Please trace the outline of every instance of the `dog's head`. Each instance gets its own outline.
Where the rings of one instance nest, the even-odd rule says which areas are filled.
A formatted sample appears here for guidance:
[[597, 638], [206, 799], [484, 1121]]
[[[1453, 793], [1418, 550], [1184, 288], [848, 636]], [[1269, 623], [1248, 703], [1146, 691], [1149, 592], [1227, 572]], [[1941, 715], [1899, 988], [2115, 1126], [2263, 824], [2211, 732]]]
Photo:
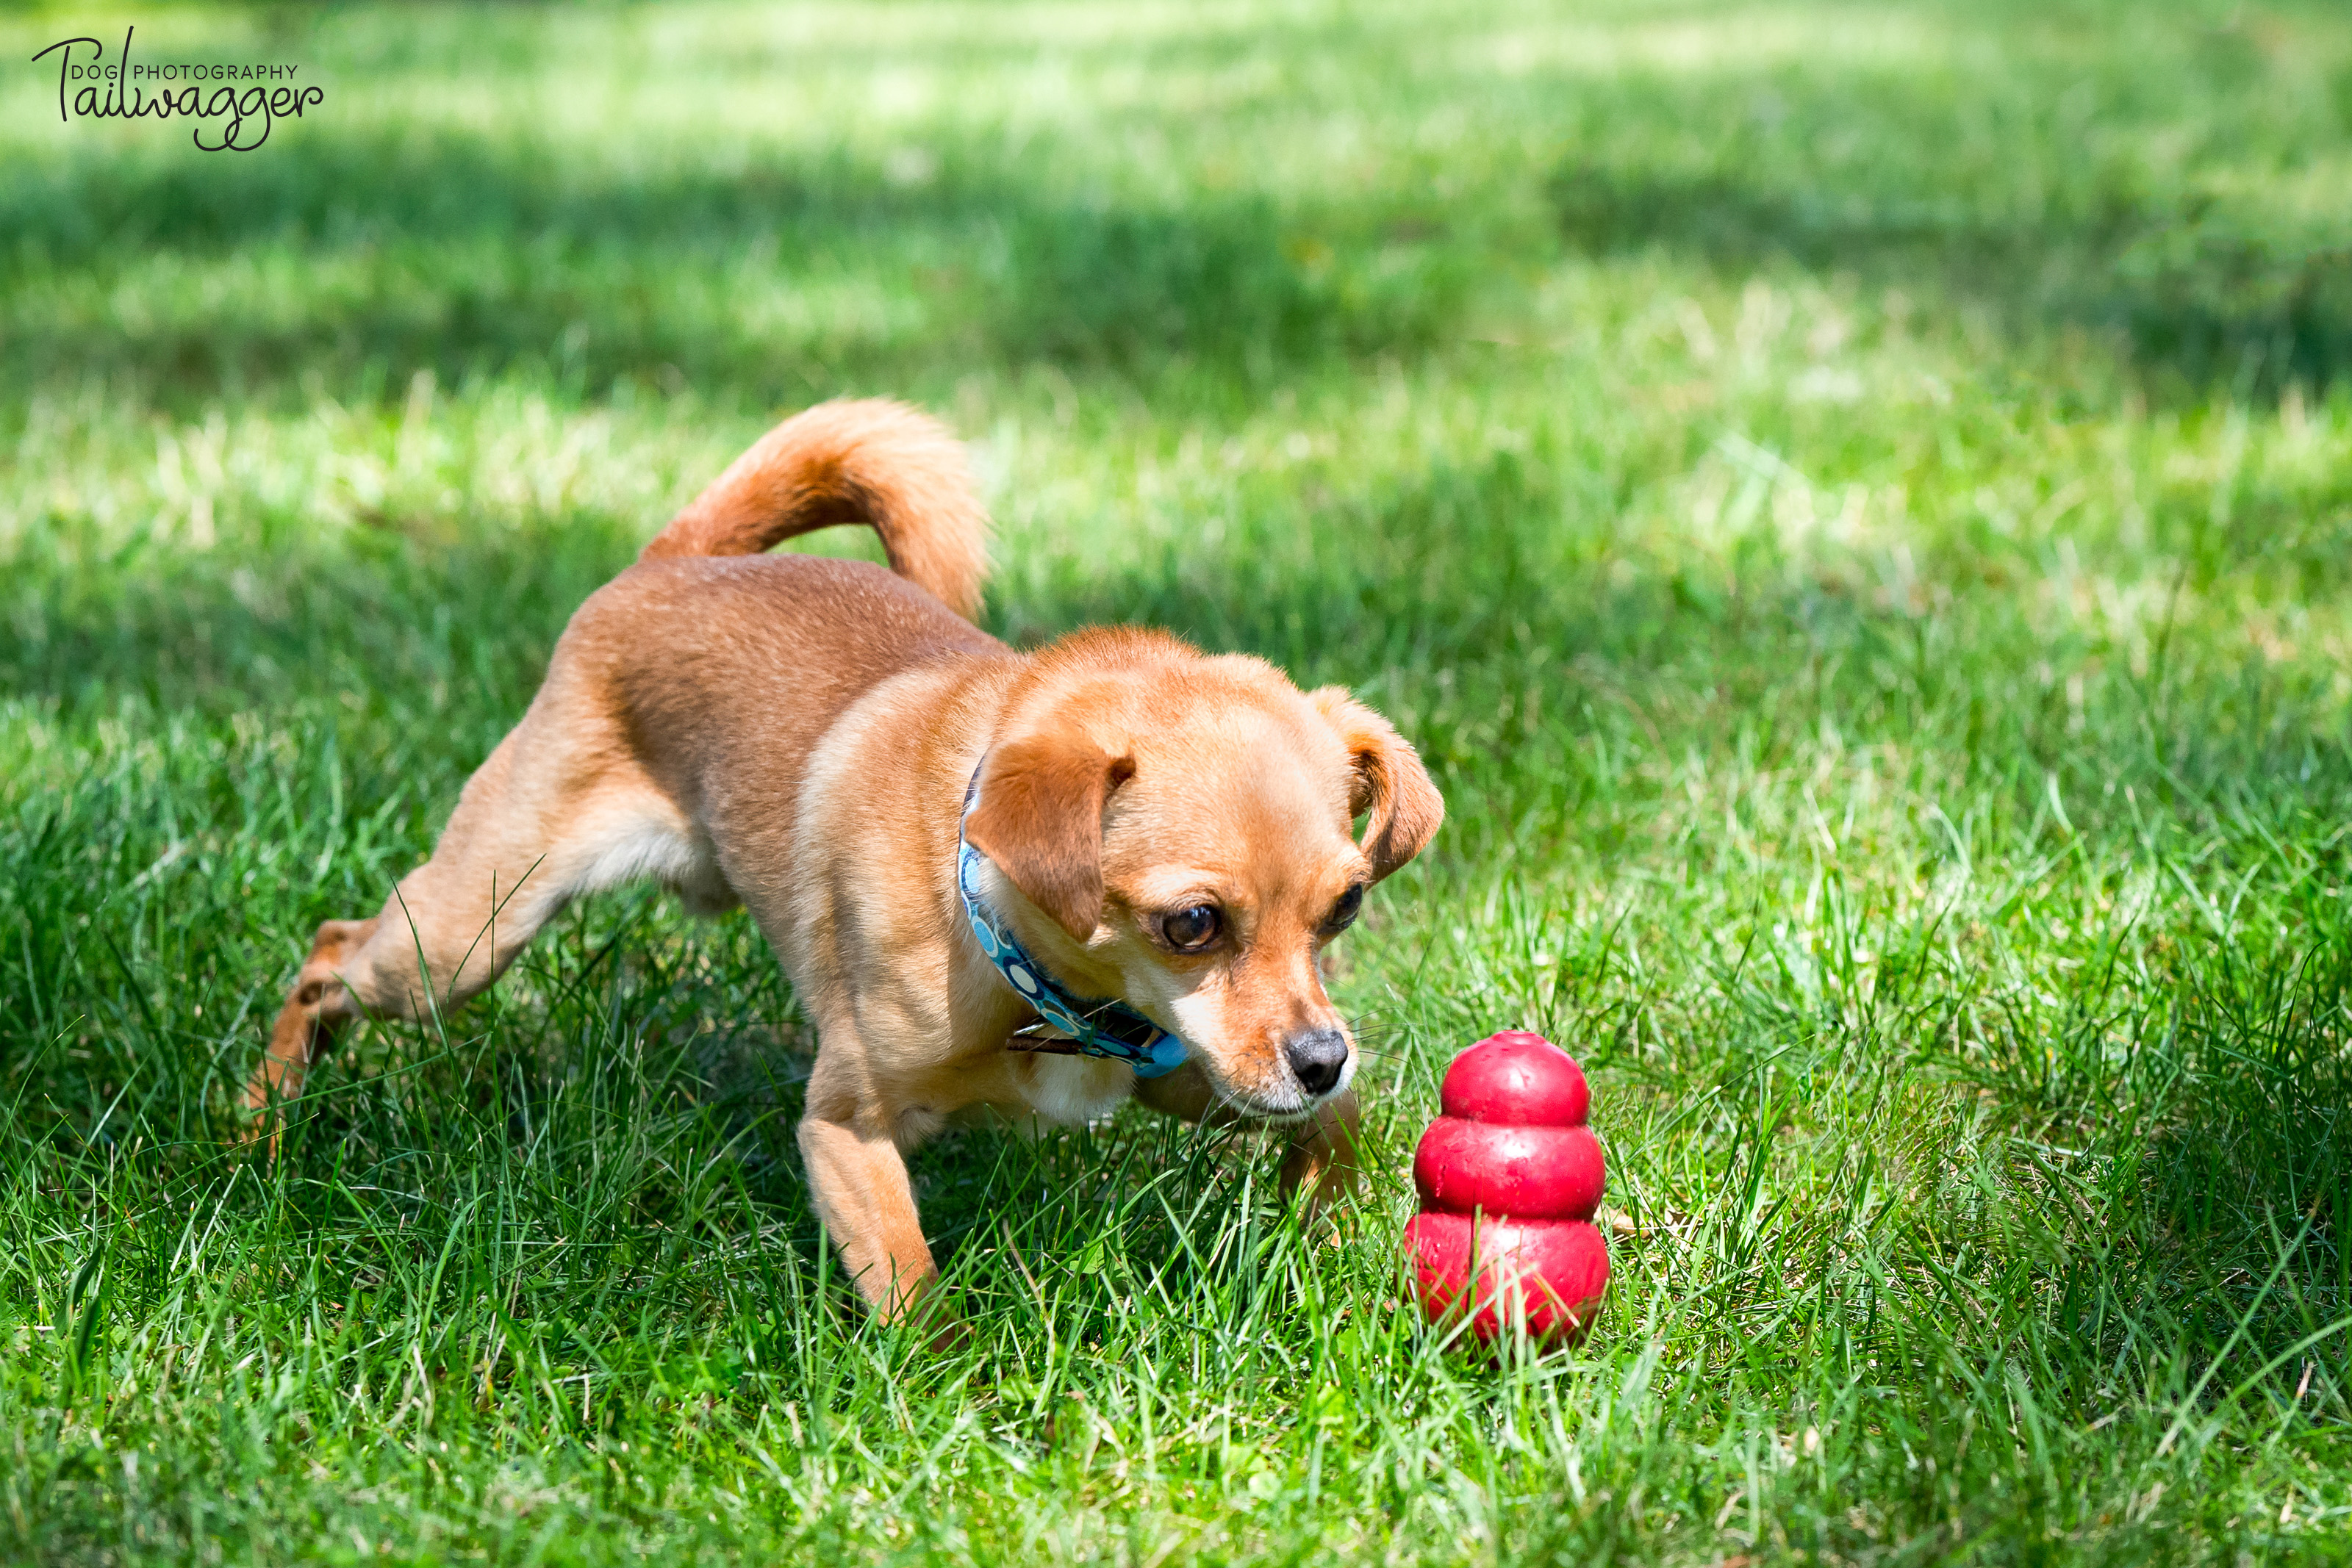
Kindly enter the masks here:
[[1078, 995], [1118, 996], [1182, 1037], [1226, 1101], [1257, 1116], [1298, 1117], [1348, 1085], [1356, 1065], [1353, 1040], [1322, 987], [1316, 960], [1323, 946], [1354, 922], [1368, 888], [1420, 853], [1442, 822], [1443, 800], [1413, 750], [1383, 718], [1335, 686], [1304, 694], [1261, 660], [1205, 656], [1156, 633], [1094, 632], [1069, 640], [1040, 655], [987, 754], [965, 835], [1018, 894], [1006, 913], [1044, 963]]

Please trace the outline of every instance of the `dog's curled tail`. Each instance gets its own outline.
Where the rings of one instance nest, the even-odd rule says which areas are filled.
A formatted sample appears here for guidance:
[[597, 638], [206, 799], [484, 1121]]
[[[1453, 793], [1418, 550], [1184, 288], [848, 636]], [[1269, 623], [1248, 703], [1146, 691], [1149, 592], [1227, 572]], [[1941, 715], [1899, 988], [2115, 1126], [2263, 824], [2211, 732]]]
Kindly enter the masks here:
[[968, 473], [961, 446], [938, 421], [905, 404], [885, 400], [842, 400], [818, 404], [780, 423], [740, 456], [646, 546], [639, 559], [755, 554], [794, 536], [832, 525], [866, 523], [880, 537], [892, 570], [968, 619], [978, 610], [986, 566], [988, 520]]

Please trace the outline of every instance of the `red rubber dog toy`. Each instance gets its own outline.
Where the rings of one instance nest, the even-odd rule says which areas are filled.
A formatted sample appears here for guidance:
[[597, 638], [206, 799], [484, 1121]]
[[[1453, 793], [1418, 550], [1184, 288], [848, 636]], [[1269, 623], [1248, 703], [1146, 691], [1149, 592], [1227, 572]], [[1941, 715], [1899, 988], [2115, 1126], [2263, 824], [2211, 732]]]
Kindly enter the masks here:
[[1413, 1168], [1423, 1207], [1407, 1228], [1423, 1312], [1435, 1323], [1467, 1310], [1473, 1334], [1486, 1343], [1519, 1322], [1538, 1343], [1566, 1343], [1580, 1337], [1596, 1314], [1610, 1274], [1605, 1240], [1591, 1221], [1604, 1188], [1601, 1146], [1586, 1125], [1591, 1091], [1574, 1060], [1535, 1033], [1499, 1032], [1459, 1053], [1442, 1081], [1442, 1110], [1419, 1144]]

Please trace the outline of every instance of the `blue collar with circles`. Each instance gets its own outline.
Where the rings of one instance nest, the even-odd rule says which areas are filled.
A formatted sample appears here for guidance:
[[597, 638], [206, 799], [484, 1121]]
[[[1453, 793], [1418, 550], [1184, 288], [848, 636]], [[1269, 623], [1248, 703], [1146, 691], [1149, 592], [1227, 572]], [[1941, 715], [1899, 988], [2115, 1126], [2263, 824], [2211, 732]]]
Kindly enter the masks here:
[[[1187, 1054], [1184, 1043], [1121, 1000], [1080, 1001], [1058, 985], [1016, 938], [1009, 925], [989, 907], [982, 889], [981, 869], [985, 858], [966, 841], [959, 818], [957, 880], [964, 915], [974, 937], [993, 966], [1041, 1020], [1016, 1032], [1012, 1049], [1110, 1059], [1129, 1062], [1138, 1078], [1158, 1078], [1183, 1064]], [[976, 798], [980, 772], [976, 767], [962, 808], [967, 818]], [[1065, 1039], [1045, 1034], [1047, 1028]]]

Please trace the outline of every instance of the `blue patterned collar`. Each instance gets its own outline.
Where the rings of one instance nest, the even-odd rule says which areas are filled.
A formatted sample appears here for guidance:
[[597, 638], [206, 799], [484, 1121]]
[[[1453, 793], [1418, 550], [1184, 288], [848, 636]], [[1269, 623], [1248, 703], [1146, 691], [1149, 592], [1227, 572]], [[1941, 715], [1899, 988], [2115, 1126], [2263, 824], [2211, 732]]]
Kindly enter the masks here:
[[[1056, 983], [1018, 940], [1009, 925], [989, 907], [982, 889], [981, 869], [985, 858], [967, 842], [959, 819], [957, 880], [963, 911], [975, 940], [1009, 985], [1039, 1017], [1040, 1021], [1016, 1032], [1012, 1049], [1104, 1058], [1129, 1062], [1138, 1078], [1160, 1077], [1184, 1064], [1186, 1045], [1121, 1000], [1080, 1001]], [[964, 800], [962, 816], [967, 818], [976, 799], [980, 770], [976, 768]], [[1041, 1032], [1048, 1027], [1067, 1039], [1056, 1039]]]

